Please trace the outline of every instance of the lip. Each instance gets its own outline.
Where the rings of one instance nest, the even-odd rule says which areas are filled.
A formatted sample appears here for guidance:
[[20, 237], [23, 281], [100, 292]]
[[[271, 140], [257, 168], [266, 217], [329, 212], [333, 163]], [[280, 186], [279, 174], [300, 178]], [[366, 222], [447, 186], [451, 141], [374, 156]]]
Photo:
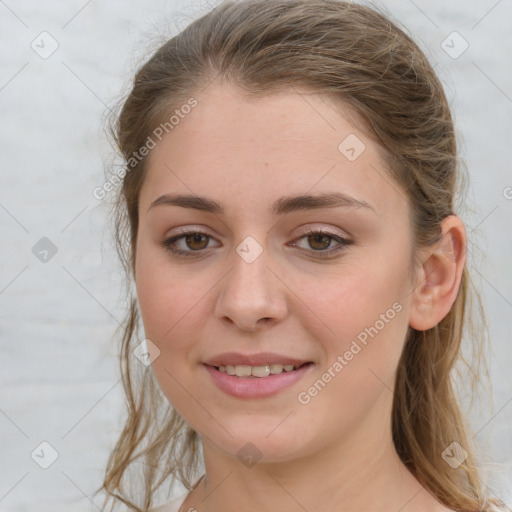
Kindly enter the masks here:
[[[214, 365], [203, 365], [217, 387], [225, 393], [233, 397], [240, 398], [263, 398], [273, 396], [296, 383], [312, 370], [315, 365], [311, 361], [297, 369], [290, 372], [283, 372], [279, 374], [275, 374], [260, 378], [258, 377], [242, 377], [232, 376], [215, 368]], [[284, 360], [294, 361], [288, 358]], [[291, 362], [288, 364], [295, 364]]]
[[269, 352], [265, 352], [253, 354], [246, 354], [234, 352], [226, 352], [204, 361], [204, 364], [211, 366], [234, 365], [262, 366], [268, 364], [273, 364], [292, 365], [297, 366], [309, 362], [307, 359], [303, 359], [303, 360], [284, 355]]

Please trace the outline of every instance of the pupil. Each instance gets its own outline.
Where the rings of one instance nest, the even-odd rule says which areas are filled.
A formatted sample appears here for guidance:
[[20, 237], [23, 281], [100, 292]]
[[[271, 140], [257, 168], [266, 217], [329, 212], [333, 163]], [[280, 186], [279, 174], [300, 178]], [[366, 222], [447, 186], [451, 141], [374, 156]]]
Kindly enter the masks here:
[[[314, 246], [314, 243], [321, 242], [322, 238], [324, 241], [325, 242], [329, 237], [326, 235], [321, 235], [317, 234], [315, 235], [311, 235], [311, 237], [309, 237], [314, 239], [314, 242], [312, 245]], [[327, 242], [327, 246], [329, 245]]]
[[191, 235], [188, 237], [190, 241], [190, 237], [192, 240], [191, 244], [197, 243], [195, 242], [200, 243], [201, 236], [202, 237], [206, 236], [205, 235], [198, 233], [194, 233], [196, 234]]

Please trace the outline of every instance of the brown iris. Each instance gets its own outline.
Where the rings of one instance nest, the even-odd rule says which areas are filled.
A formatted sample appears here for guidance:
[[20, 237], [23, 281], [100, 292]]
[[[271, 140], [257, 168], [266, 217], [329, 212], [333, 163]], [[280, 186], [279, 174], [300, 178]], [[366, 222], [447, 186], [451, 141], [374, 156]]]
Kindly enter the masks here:
[[[332, 237], [328, 235], [322, 234], [314, 234], [308, 236], [308, 243], [309, 241], [311, 247], [320, 250], [324, 250], [329, 247], [330, 241]], [[315, 247], [315, 243], [320, 241], [322, 240], [327, 241], [327, 245], [323, 247]], [[311, 241], [313, 238], [314, 242], [312, 244]]]
[[[194, 234], [187, 235], [185, 238], [187, 245], [190, 249], [199, 250], [204, 249], [208, 244], [208, 236], [204, 234], [198, 233], [192, 233]], [[205, 246], [199, 247], [194, 247], [193, 244], [196, 243], [200, 243], [200, 238], [203, 238], [206, 242]]]

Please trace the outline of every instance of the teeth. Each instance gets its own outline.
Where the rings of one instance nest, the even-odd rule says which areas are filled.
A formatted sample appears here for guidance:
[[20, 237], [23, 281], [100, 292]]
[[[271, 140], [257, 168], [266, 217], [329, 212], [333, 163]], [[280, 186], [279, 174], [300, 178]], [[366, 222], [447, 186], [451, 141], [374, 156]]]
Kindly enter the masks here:
[[271, 364], [271, 365], [256, 366], [240, 365], [222, 365], [218, 367], [219, 371], [226, 373], [230, 375], [235, 375], [239, 377], [266, 377], [272, 374], [278, 374], [284, 372], [290, 372], [300, 367], [301, 365], [294, 366], [294, 365]]

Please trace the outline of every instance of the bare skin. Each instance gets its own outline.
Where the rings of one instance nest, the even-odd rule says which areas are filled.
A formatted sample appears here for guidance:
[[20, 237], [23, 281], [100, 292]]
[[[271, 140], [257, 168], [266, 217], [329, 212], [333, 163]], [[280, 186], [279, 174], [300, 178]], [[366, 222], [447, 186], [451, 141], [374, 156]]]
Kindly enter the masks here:
[[[428, 493], [402, 463], [394, 448], [391, 433], [391, 414], [395, 373], [409, 326], [422, 331], [433, 327], [447, 315], [455, 299], [465, 261], [465, 231], [461, 220], [452, 215], [443, 221], [444, 240], [437, 246], [421, 249], [417, 266], [411, 264], [412, 244], [407, 196], [386, 172], [378, 145], [348, 109], [336, 108], [323, 97], [299, 94], [294, 90], [264, 99], [246, 99], [229, 83], [214, 83], [196, 97], [199, 105], [176, 126], [149, 155], [148, 172], [140, 196], [136, 267], [136, 285], [146, 336], [161, 350], [152, 367], [162, 391], [186, 421], [202, 436], [206, 476], [189, 495], [180, 510], [207, 512], [255, 511], [319, 512], [439, 512], [449, 510]], [[215, 386], [203, 363], [207, 359], [229, 350], [247, 353], [276, 352], [313, 362], [312, 373], [272, 397], [242, 399], [229, 396]], [[281, 196], [341, 192], [369, 205], [302, 210], [276, 216], [269, 211], [272, 203]], [[224, 205], [224, 215], [173, 205], [149, 206], [162, 194], [203, 195]], [[378, 326], [377, 332], [333, 377], [333, 364], [368, 326]], [[162, 246], [163, 241], [180, 233], [181, 228], [197, 228], [206, 235], [200, 240], [181, 238], [174, 246], [193, 255], [188, 257], [174, 255]], [[249, 264], [235, 250], [246, 237], [254, 237], [263, 252]], [[353, 162], [337, 146], [352, 133], [366, 146]], [[249, 468], [236, 455], [247, 442], [255, 446], [261, 458]], [[351, 241], [345, 245], [304, 235], [304, 228], [315, 228]], [[309, 388], [331, 367], [331, 379], [319, 393], [308, 394]]]

